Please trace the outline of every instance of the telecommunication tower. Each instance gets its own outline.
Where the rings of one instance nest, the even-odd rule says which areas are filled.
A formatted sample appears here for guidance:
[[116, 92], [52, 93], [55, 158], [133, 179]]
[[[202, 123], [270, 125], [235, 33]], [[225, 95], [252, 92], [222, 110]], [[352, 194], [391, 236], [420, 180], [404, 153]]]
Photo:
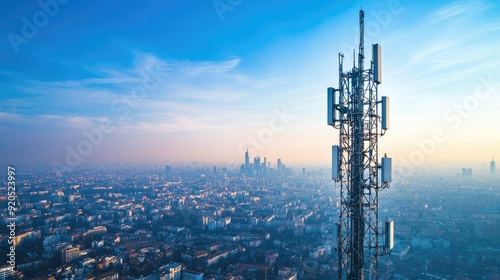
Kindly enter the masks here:
[[378, 192], [388, 187], [392, 179], [392, 159], [385, 156], [379, 160], [378, 138], [384, 135], [389, 126], [389, 98], [384, 96], [379, 99], [378, 88], [382, 81], [381, 56], [381, 48], [379, 44], [372, 45], [372, 59], [369, 70], [364, 68], [364, 13], [361, 9], [359, 14], [360, 36], [358, 59], [358, 65], [354, 62], [353, 68], [349, 71], [344, 72], [343, 61], [344, 55], [339, 53], [339, 85], [337, 89], [329, 88], [327, 92], [328, 106], [328, 124], [339, 130], [339, 145], [332, 146], [332, 179], [340, 183], [340, 213], [337, 228], [338, 237], [337, 244], [339, 271], [339, 280], [345, 279], [349, 280], [378, 279], [378, 260], [379, 256], [390, 253], [394, 245], [393, 237], [394, 225], [393, 221], [385, 221], [385, 227], [379, 224], [378, 203], [379, 199]]

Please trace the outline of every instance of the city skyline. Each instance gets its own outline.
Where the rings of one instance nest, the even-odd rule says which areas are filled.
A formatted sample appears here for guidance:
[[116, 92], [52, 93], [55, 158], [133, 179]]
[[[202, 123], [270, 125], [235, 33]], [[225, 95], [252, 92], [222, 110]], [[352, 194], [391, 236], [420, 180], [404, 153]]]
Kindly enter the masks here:
[[[5, 211], [0, 216], [0, 249], [4, 252], [15, 251], [15, 262], [6, 254], [0, 255], [0, 277], [14, 275], [16, 279], [32, 279], [50, 276], [58, 278], [91, 279], [169, 279], [169, 272], [184, 277], [194, 271], [204, 279], [266, 279], [287, 280], [334, 279], [338, 272], [336, 246], [340, 199], [338, 186], [332, 185], [330, 168], [311, 169], [289, 172], [266, 172], [261, 176], [248, 176], [235, 170], [214, 170], [206, 166], [164, 166], [156, 164], [129, 164], [83, 166], [59, 176], [46, 167], [26, 166], [15, 168], [16, 194], [16, 210], [11, 214]], [[381, 193], [381, 219], [394, 220], [394, 247], [390, 255], [381, 256], [379, 265], [380, 279], [459, 279], [463, 276], [473, 279], [498, 277], [500, 246], [497, 241], [500, 233], [499, 206], [500, 191], [497, 178], [484, 174], [466, 178], [436, 168], [427, 172], [396, 174], [390, 188]], [[9, 248], [9, 239], [15, 239], [16, 249]], [[16, 219], [14, 232], [8, 226], [12, 219]], [[7, 181], [2, 188], [7, 189]]]
[[[391, 96], [391, 129], [379, 147], [399, 161], [418, 167], [428, 163], [473, 161], [488, 163], [492, 154], [500, 154], [500, 130], [492, 123], [500, 114], [496, 108], [500, 100], [497, 73], [500, 25], [498, 19], [500, 6], [493, 1], [460, 1], [445, 5], [427, 1], [417, 3], [406, 1], [339, 3], [321, 1], [306, 5], [292, 1], [284, 12], [278, 4], [241, 1], [231, 6], [222, 1], [202, 3], [152, 3], [139, 6], [114, 2], [84, 4], [71, 1], [44, 1], [53, 5], [10, 4], [1, 12], [6, 21], [0, 29], [4, 39], [0, 43], [3, 57], [0, 63], [0, 83], [1, 87], [0, 126], [5, 135], [0, 141], [2, 161], [6, 163], [59, 163], [67, 166], [68, 155], [78, 153], [82, 163], [153, 161], [158, 162], [240, 162], [246, 149], [251, 150], [251, 158], [265, 155], [272, 163], [281, 158], [291, 165], [304, 163], [327, 164], [330, 160], [330, 145], [338, 139], [325, 123], [326, 107], [326, 87], [337, 84], [337, 52], [344, 52], [347, 62], [352, 61], [352, 49], [357, 48], [357, 12], [361, 4], [366, 13], [366, 44], [380, 43], [382, 47], [384, 80], [380, 87], [380, 94]], [[94, 16], [87, 21], [80, 15], [93, 12]], [[371, 51], [365, 57], [371, 61]]]

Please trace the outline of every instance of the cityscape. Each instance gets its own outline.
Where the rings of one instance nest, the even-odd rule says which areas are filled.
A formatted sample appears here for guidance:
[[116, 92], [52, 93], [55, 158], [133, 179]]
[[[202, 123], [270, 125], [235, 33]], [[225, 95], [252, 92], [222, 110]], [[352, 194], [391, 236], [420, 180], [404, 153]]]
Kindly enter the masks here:
[[0, 185], [0, 280], [342, 280], [500, 280], [500, 175], [495, 160], [500, 153], [499, 104], [500, 4], [493, 0], [468, 0], [447, 2], [402, 0], [286, 2], [229, 0], [201, 1], [151, 1], [140, 3], [115, 0], [103, 1], [42, 0], [33, 2], [12, 2], [3, 4], [0, 49], [0, 165], [4, 169]]
[[[25, 166], [18, 175], [18, 183], [24, 186], [18, 193], [16, 268], [15, 276], [23, 275], [27, 279], [92, 279], [180, 279], [181, 273], [185, 279], [333, 279], [337, 272], [334, 225], [339, 215], [338, 188], [328, 179], [329, 167], [303, 168], [286, 168], [280, 160], [266, 167], [257, 157], [250, 164], [247, 156], [241, 167], [194, 164], [188, 166], [148, 164], [141, 165], [121, 164], [82, 166], [61, 177], [54, 175], [49, 166]], [[393, 186], [381, 195], [380, 216], [396, 221], [395, 246], [390, 255], [382, 257], [379, 264], [380, 278], [387, 279], [494, 279], [500, 274], [499, 244], [500, 220], [498, 177], [492, 160], [490, 174], [464, 175], [459, 170], [421, 170], [409, 175], [395, 173]], [[7, 247], [8, 236], [3, 233], [0, 240], [2, 248]], [[2, 262], [8, 261], [7, 255], [1, 254]], [[2, 222], [7, 224], [8, 220], [4, 212]], [[3, 275], [9, 275], [3, 267]]]

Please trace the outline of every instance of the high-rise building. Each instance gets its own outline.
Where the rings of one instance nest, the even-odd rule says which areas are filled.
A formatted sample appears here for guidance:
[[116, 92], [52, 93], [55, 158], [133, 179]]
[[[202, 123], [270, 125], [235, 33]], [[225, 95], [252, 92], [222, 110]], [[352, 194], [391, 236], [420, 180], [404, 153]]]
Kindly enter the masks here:
[[260, 157], [254, 157], [254, 169], [256, 172], [256, 174], [259, 174], [260, 172], [261, 166], [260, 161]]
[[185, 269], [182, 274], [184, 280], [203, 280], [203, 277], [204, 273], [196, 271]]
[[262, 169], [263, 173], [266, 173], [267, 172], [266, 168], [267, 170], [267, 159], [268, 158], [264, 157], [264, 160], [262, 164]]
[[247, 149], [245, 153], [245, 157], [244, 174], [248, 177], [249, 177], [253, 175], [253, 171], [251, 167], [250, 162], [248, 150]]
[[61, 254], [62, 258], [62, 263], [65, 264], [80, 257], [80, 251], [79, 247], [74, 247], [70, 246], [62, 250]]
[[13, 275], [15, 274], [14, 267], [9, 265], [5, 265], [5, 266], [0, 267], [0, 279], [6, 279], [11, 276], [15, 276]]
[[167, 265], [160, 267], [160, 271], [164, 271], [161, 275], [160, 279], [169, 280], [180, 280], [181, 278], [182, 268], [182, 264], [180, 263], [172, 262]]
[[13, 275], [15, 274], [14, 267], [9, 265], [5, 265], [1, 267], [0, 268], [0, 279], [6, 279], [11, 276], [15, 276]]
[[462, 168], [462, 179], [472, 179], [472, 169], [470, 168]]
[[495, 175], [496, 164], [494, 160], [494, 156], [492, 160], [490, 163], [490, 175]]
[[248, 168], [250, 163], [249, 157], [248, 150], [246, 150], [245, 155], [245, 168]]

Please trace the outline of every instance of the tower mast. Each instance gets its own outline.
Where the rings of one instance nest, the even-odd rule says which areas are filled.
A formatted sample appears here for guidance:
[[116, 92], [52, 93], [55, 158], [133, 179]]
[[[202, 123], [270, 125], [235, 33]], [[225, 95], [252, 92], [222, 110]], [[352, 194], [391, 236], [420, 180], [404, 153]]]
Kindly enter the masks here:
[[[373, 55], [369, 70], [364, 70], [364, 13], [361, 9], [359, 14], [360, 36], [358, 59], [358, 66], [354, 65], [350, 71], [343, 72], [343, 54], [339, 54], [339, 89], [328, 88], [328, 124], [339, 130], [339, 145], [332, 146], [332, 179], [340, 183], [340, 209], [337, 246], [339, 269], [339, 280], [378, 279], [378, 256], [389, 253], [393, 245], [393, 222], [386, 222], [385, 230], [379, 230], [378, 203], [378, 191], [388, 187], [391, 180], [391, 171], [392, 159], [385, 157], [379, 160], [378, 151], [378, 138], [383, 135], [389, 127], [389, 97], [378, 98], [378, 86], [381, 82], [381, 47], [377, 44], [373, 45]], [[386, 238], [384, 245], [379, 245], [379, 240], [384, 234]], [[381, 180], [378, 179], [381, 172]]]

